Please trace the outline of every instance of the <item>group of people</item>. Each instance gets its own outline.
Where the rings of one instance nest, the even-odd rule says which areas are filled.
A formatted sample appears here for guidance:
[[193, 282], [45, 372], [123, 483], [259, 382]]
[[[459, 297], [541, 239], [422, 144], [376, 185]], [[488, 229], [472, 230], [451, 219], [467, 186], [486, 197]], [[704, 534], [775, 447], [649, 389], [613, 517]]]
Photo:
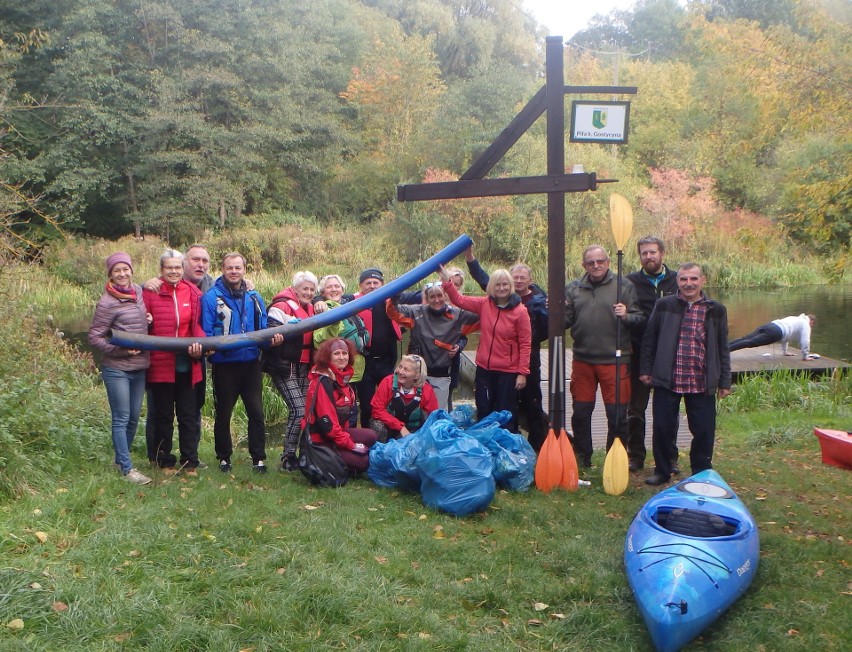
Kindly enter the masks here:
[[[160, 277], [135, 285], [130, 255], [117, 251], [106, 260], [107, 283], [93, 318], [88, 340], [101, 352], [101, 370], [111, 409], [115, 465], [127, 480], [144, 485], [152, 480], [133, 467], [129, 452], [137, 427], [144, 395], [148, 396], [147, 450], [149, 461], [169, 474], [183, 470], [190, 475], [205, 466], [198, 456], [207, 367], [210, 363], [215, 411], [214, 445], [220, 471], [232, 469], [231, 415], [238, 398], [244, 403], [248, 424], [248, 449], [255, 472], [266, 472], [266, 441], [261, 375], [265, 372], [289, 409], [280, 469], [296, 471], [299, 438], [306, 427], [314, 444], [336, 447], [353, 474], [367, 470], [370, 446], [414, 433], [434, 409], [452, 409], [452, 390], [458, 384], [460, 355], [472, 331], [481, 333], [476, 355], [475, 400], [478, 417], [506, 409], [513, 417], [507, 428], [517, 432], [523, 424], [536, 452], [543, 444], [549, 423], [542, 408], [540, 347], [548, 334], [548, 295], [533, 282], [531, 269], [523, 263], [487, 274], [469, 248], [466, 254], [468, 271], [486, 296], [463, 295], [465, 273], [457, 267], [441, 267], [440, 281], [427, 283], [419, 290], [405, 292], [325, 327], [287, 338], [278, 333], [262, 343], [202, 353], [202, 337], [243, 334], [310, 318], [382, 288], [385, 275], [376, 267], [361, 271], [356, 293], [347, 295], [344, 280], [335, 273], [319, 278], [308, 270], [295, 273], [292, 284], [274, 296], [268, 307], [246, 276], [246, 259], [236, 251], [224, 255], [218, 280], [209, 276], [210, 254], [202, 245], [193, 245], [184, 253], [169, 249], [160, 258]], [[584, 275], [565, 286], [565, 323], [573, 338], [571, 439], [580, 465], [592, 465], [592, 416], [599, 387], [607, 417], [607, 449], [625, 432], [631, 472], [642, 469], [645, 461], [645, 414], [653, 387], [653, 473], [645, 482], [661, 485], [679, 472], [677, 441], [679, 403], [684, 402], [692, 436], [690, 463], [693, 473], [710, 468], [715, 436], [715, 396], [725, 397], [731, 389], [730, 351], [776, 337], [780, 340], [805, 329], [804, 321], [780, 320], [728, 346], [726, 307], [703, 294], [704, 276], [698, 263], [685, 263], [674, 272], [663, 263], [665, 248], [661, 239], [647, 235], [637, 245], [641, 268], [619, 280], [610, 269], [610, 259], [603, 245], [591, 245], [583, 251]], [[110, 330], [197, 339], [183, 352], [143, 351], [110, 344]], [[398, 357], [403, 329], [410, 331], [408, 354]], [[173, 424], [177, 419], [179, 457], [172, 453]]]
[[[129, 452], [136, 432], [146, 391], [148, 400], [147, 449], [149, 462], [169, 475], [181, 471], [191, 476], [205, 466], [198, 455], [208, 362], [214, 399], [214, 448], [220, 471], [232, 469], [231, 417], [238, 398], [244, 405], [248, 423], [248, 449], [255, 472], [266, 472], [266, 437], [262, 395], [262, 373], [267, 373], [289, 409], [280, 469], [291, 472], [299, 467], [296, 456], [300, 434], [307, 427], [314, 443], [336, 447], [353, 473], [366, 471], [370, 446], [415, 432], [434, 409], [451, 407], [451, 391], [458, 382], [459, 353], [465, 346], [468, 333], [482, 324], [494, 326], [501, 316], [483, 309], [483, 301], [470, 299], [469, 311], [448, 303], [448, 296], [459, 297], [465, 274], [459, 268], [442, 269], [443, 282], [427, 283], [423, 290], [398, 296], [328, 326], [287, 338], [278, 333], [265, 342], [202, 352], [202, 338], [249, 333], [308, 318], [372, 292], [384, 284], [384, 274], [377, 268], [366, 269], [359, 275], [359, 292], [346, 295], [344, 280], [334, 273], [319, 279], [309, 271], [296, 272], [292, 284], [274, 296], [268, 307], [246, 276], [246, 259], [236, 251], [224, 255], [218, 280], [209, 276], [210, 254], [202, 245], [193, 245], [184, 253], [169, 249], [160, 257], [160, 276], [141, 285], [133, 282], [133, 262], [126, 252], [115, 252], [106, 261], [107, 284], [96, 308], [88, 339], [101, 353], [101, 369], [111, 409], [115, 466], [128, 481], [146, 485], [152, 479], [133, 467]], [[530, 319], [512, 289], [509, 271], [498, 270], [488, 291], [494, 304], [510, 313], [511, 328], [490, 329], [492, 354], [479, 365], [491, 376], [478, 380], [477, 399], [482, 415], [496, 409], [516, 408], [512, 391], [524, 385], [530, 358]], [[183, 351], [147, 351], [116, 346], [109, 341], [113, 330], [195, 340]], [[409, 353], [397, 360], [403, 327], [411, 331]], [[179, 456], [172, 453], [174, 421], [178, 424]], [[519, 333], [509, 332], [524, 317]]]

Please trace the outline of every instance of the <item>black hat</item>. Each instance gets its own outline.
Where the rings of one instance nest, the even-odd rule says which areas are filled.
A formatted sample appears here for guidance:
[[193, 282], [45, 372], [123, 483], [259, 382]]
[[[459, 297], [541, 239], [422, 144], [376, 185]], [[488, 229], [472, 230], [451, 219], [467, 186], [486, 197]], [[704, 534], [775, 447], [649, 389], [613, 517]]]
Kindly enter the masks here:
[[370, 278], [376, 279], [384, 283], [384, 279], [383, 274], [381, 270], [377, 268], [368, 268], [361, 272], [359, 276], [359, 284]]

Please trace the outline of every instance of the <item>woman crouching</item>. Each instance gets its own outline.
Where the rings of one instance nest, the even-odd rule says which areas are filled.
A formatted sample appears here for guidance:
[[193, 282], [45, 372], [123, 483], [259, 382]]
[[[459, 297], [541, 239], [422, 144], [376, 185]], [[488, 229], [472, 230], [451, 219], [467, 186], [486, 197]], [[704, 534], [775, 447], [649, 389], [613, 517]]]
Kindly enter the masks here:
[[390, 438], [404, 437], [418, 430], [430, 413], [439, 408], [434, 389], [425, 381], [428, 373], [423, 357], [416, 355], [403, 355], [394, 373], [381, 380], [372, 401], [372, 416], [371, 425], [380, 442], [386, 442]]
[[306, 412], [301, 425], [303, 429], [307, 423], [313, 444], [336, 448], [352, 474], [365, 472], [369, 465], [369, 450], [377, 440], [376, 433], [372, 429], [348, 427], [348, 422], [355, 405], [354, 391], [349, 384], [353, 371], [351, 362], [355, 354], [355, 346], [349, 341], [338, 337], [324, 341], [313, 357], [315, 364], [309, 375], [309, 386], [305, 405], [313, 408]]

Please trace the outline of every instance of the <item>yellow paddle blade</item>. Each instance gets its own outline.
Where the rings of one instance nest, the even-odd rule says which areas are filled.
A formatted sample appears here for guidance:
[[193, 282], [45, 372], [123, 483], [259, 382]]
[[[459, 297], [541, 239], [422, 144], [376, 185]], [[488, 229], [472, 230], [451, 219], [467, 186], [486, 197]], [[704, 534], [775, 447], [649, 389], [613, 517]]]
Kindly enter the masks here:
[[553, 429], [550, 429], [538, 456], [535, 471], [535, 483], [537, 488], [544, 493], [548, 493], [559, 485], [562, 477], [562, 460], [557, 440]]
[[620, 438], [616, 437], [614, 442], [606, 456], [603, 471], [603, 485], [605, 493], [612, 495], [621, 495], [627, 488], [629, 481], [629, 462], [627, 452]]
[[626, 198], [614, 192], [610, 197], [610, 214], [612, 230], [618, 251], [623, 250], [632, 232], [633, 224], [633, 218], [632, 207]]
[[573, 448], [564, 429], [562, 429], [558, 439], [562, 461], [562, 474], [559, 486], [569, 491], [577, 491], [579, 484], [579, 476], [577, 463]]

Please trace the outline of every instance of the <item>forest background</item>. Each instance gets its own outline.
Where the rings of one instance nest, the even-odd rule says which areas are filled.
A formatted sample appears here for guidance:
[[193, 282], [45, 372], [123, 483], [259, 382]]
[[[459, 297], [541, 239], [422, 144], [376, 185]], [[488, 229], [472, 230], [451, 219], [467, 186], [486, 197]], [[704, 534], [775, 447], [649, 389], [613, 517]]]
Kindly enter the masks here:
[[[406, 267], [466, 231], [485, 260], [523, 260], [542, 267], [546, 254], [546, 197], [540, 195], [398, 205], [394, 198], [397, 183], [456, 179], [543, 84], [543, 30], [510, 0], [316, 0], [312, 2], [207, 0], [3, 0], [0, 23], [0, 257], [39, 260], [69, 252], [69, 240], [132, 236], [178, 245], [236, 235], [254, 268], [296, 266], [330, 234], [356, 244], [371, 237], [369, 251]], [[567, 41], [564, 53], [567, 84], [634, 85], [629, 142], [625, 146], [566, 145], [568, 162], [620, 181], [593, 192], [566, 195], [569, 254], [591, 241], [609, 242], [606, 206], [613, 190], [627, 196], [636, 209], [636, 234], [660, 234], [679, 258], [710, 261], [717, 285], [757, 283], [797, 284], [841, 279], [848, 268], [852, 203], [852, 140], [849, 121], [852, 84], [852, 6], [843, 0], [639, 0], [632, 9], [601, 16]], [[499, 164], [491, 176], [525, 176], [546, 173], [545, 119], [540, 119]], [[763, 270], [764, 274], [735, 278], [733, 266]]]

